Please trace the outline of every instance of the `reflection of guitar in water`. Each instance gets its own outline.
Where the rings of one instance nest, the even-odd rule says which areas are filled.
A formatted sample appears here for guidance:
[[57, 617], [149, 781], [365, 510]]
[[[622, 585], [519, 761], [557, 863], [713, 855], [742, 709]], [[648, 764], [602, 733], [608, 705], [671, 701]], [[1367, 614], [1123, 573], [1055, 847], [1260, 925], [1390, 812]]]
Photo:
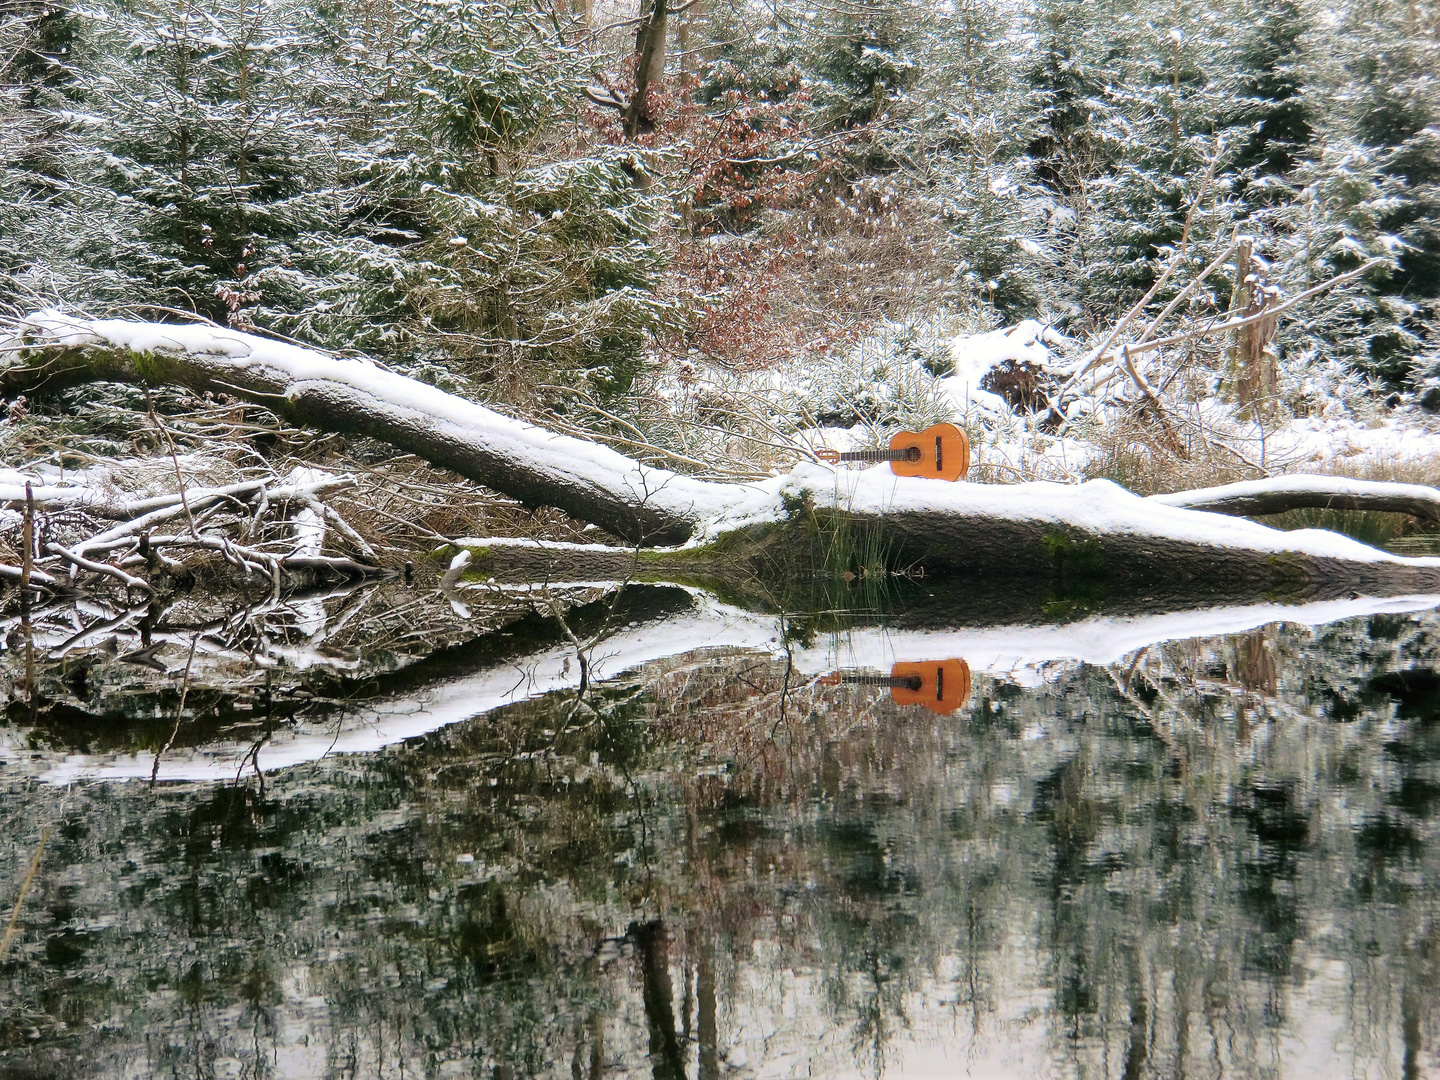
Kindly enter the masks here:
[[893, 436], [888, 449], [842, 452], [826, 449], [815, 450], [815, 454], [820, 460], [833, 464], [844, 462], [889, 463], [896, 475], [935, 478], [953, 481], [963, 478], [967, 474], [970, 461], [970, 450], [967, 438], [962, 430], [952, 424], [942, 423], [931, 426], [919, 433], [902, 431]]
[[965, 659], [896, 663], [888, 676], [835, 672], [821, 677], [818, 682], [823, 685], [859, 685], [888, 687], [895, 703], [899, 705], [921, 705], [935, 713], [946, 714], [953, 712], [968, 700], [971, 688], [971, 674]]

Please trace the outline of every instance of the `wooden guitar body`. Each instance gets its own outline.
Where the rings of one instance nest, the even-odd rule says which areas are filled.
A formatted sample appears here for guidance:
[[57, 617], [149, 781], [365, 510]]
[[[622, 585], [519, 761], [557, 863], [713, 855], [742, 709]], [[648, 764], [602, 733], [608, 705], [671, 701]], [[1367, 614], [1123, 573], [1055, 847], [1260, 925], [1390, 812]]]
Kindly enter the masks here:
[[[909, 451], [906, 458], [891, 459], [891, 467], [895, 474], [902, 476], [916, 476], [955, 481], [964, 477], [968, 473], [970, 454], [968, 440], [963, 431], [955, 425], [944, 423], [934, 425], [919, 433], [901, 431], [891, 438], [890, 451]], [[919, 450], [918, 459], [914, 453], [915, 448]]]
[[[955, 711], [968, 700], [971, 689], [971, 672], [963, 658], [913, 663], [898, 663], [893, 666], [891, 693], [896, 705], [920, 705], [935, 713], [944, 715]], [[909, 679], [909, 686], [900, 686], [900, 679]], [[912, 689], [918, 676], [920, 687]]]
[[954, 481], [961, 479], [967, 474], [970, 462], [970, 448], [964, 432], [954, 424], [940, 423], [919, 432], [901, 431], [893, 436], [887, 450], [854, 451], [842, 453], [826, 449], [817, 450], [816, 454], [821, 460], [832, 463], [851, 462], [879, 463], [887, 460], [896, 475], [933, 478]]
[[818, 682], [823, 685], [851, 684], [889, 687], [893, 702], [900, 705], [920, 705], [938, 714], [948, 714], [959, 708], [968, 700], [971, 690], [971, 672], [965, 660], [956, 658], [946, 660], [896, 663], [889, 676], [833, 673], [821, 677]]

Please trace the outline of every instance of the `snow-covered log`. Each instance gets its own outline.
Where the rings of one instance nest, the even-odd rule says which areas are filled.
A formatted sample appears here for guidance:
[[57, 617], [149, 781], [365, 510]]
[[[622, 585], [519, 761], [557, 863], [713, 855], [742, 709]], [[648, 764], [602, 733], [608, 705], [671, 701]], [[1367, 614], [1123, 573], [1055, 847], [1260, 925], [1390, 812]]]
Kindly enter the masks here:
[[0, 370], [0, 394], [7, 396], [97, 381], [182, 385], [199, 392], [227, 393], [265, 407], [295, 425], [342, 433], [369, 435], [533, 505], [553, 505], [635, 543], [680, 543], [731, 494], [726, 487], [643, 466], [605, 447], [529, 425], [362, 360], [333, 358], [304, 348], [206, 325], [177, 325], [108, 320], [81, 320], [52, 311], [35, 313], [19, 324], [6, 348], [13, 364]]
[[763, 570], [818, 536], [820, 548], [841, 532], [858, 539], [858, 551], [882, 552], [887, 565], [916, 572], [1051, 579], [1067, 591], [1114, 586], [1133, 591], [1154, 583], [1190, 586], [1217, 597], [1247, 590], [1297, 597], [1352, 591], [1376, 594], [1434, 591], [1440, 583], [1440, 559], [1403, 559], [1321, 530], [1280, 532], [1246, 520], [1180, 508], [1137, 497], [1106, 481], [1069, 485], [1039, 483], [998, 486], [895, 477], [886, 466], [851, 472], [805, 462], [786, 475], [751, 484], [713, 483], [642, 465], [608, 448], [530, 425], [363, 361], [332, 358], [313, 351], [219, 328], [77, 319], [48, 311], [21, 321], [5, 351], [14, 359], [0, 371], [0, 394], [103, 380], [176, 385], [226, 392], [266, 406], [291, 422], [331, 431], [369, 434], [530, 504], [554, 506], [638, 545], [687, 544]]
[[1150, 497], [1153, 501], [1164, 505], [1239, 516], [1262, 516], [1302, 509], [1390, 512], [1410, 515], [1429, 521], [1440, 521], [1440, 490], [1422, 485], [1364, 481], [1342, 477], [1296, 474]]

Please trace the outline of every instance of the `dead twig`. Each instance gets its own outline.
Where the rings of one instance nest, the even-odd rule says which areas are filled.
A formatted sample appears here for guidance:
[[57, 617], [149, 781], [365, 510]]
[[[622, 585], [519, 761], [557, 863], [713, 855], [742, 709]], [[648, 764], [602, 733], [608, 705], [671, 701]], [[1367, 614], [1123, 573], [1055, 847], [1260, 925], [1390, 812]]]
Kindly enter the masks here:
[[46, 544], [46, 550], [56, 553], [64, 560], [81, 569], [96, 573], [113, 577], [121, 582], [128, 588], [133, 588], [149, 592], [154, 591], [151, 585], [142, 579], [135, 577], [112, 565], [88, 559], [55, 542], [51, 542]]
[[25, 898], [38, 871], [43, 853], [52, 827], [47, 825], [42, 832], [40, 841], [19, 891], [6, 932], [0, 942], [0, 958], [2, 960], [17, 929], [20, 915]]

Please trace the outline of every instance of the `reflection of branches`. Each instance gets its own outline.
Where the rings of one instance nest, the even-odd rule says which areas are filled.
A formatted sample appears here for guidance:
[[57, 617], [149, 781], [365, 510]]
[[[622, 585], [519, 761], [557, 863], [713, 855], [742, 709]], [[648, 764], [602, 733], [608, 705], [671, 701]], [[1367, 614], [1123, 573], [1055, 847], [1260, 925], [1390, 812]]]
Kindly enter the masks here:
[[236, 773], [235, 782], [239, 783], [248, 763], [252, 767], [257, 778], [259, 793], [263, 798], [265, 785], [264, 775], [258, 764], [258, 755], [263, 746], [271, 740], [273, 732], [267, 729], [250, 747], [242, 758]]
[[20, 916], [25, 898], [38, 871], [42, 856], [52, 828], [47, 825], [42, 832], [40, 840], [25, 877], [19, 890], [12, 915], [3, 938], [0, 938], [0, 959], [3, 959], [12, 938], [16, 933]]
[[175, 723], [171, 733], [164, 746], [156, 754], [150, 780], [152, 786], [156, 782], [161, 759], [172, 747], [177, 736], [183, 719], [186, 700], [190, 686], [190, 676], [198, 635], [191, 639], [191, 645], [184, 671], [179, 702], [177, 706]]

